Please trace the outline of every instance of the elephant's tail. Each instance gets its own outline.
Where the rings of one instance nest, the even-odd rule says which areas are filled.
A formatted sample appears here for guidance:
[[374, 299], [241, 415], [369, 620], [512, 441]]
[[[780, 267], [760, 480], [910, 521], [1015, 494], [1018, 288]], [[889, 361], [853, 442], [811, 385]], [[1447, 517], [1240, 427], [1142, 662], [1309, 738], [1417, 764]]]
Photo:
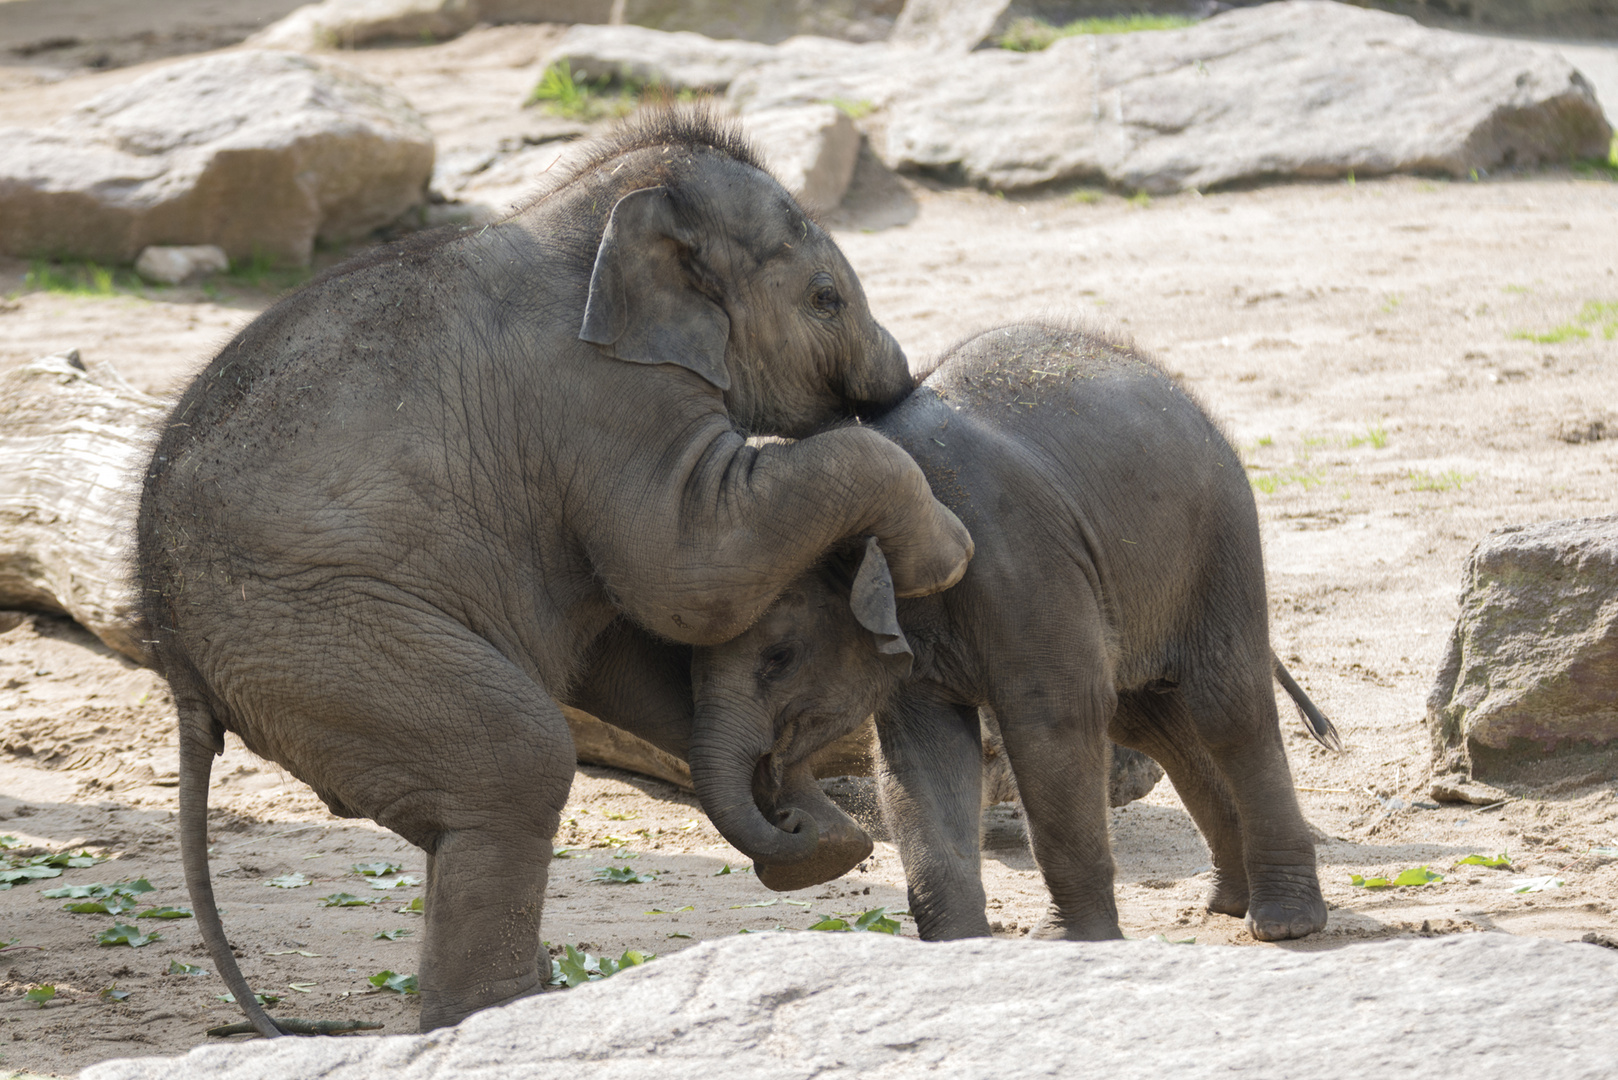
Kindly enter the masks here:
[[193, 697], [190, 701], [176, 693], [179, 715], [179, 779], [178, 792], [181, 848], [184, 873], [199, 931], [217, 970], [255, 1030], [269, 1039], [285, 1033], [265, 1012], [241, 972], [225, 935], [211, 884], [208, 856], [207, 821], [208, 790], [213, 756], [221, 749], [221, 731], [209, 707]]
[[1277, 656], [1272, 652], [1273, 671], [1275, 677], [1293, 700], [1310, 735], [1323, 746], [1336, 752], [1342, 752], [1344, 748], [1335, 726], [1315, 705], [1293, 678]]

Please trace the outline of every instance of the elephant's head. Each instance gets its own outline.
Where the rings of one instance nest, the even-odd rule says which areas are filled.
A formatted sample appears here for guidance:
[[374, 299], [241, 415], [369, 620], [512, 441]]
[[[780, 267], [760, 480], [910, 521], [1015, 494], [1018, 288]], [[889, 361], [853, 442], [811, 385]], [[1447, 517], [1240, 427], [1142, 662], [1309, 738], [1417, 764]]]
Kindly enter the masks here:
[[624, 153], [623, 169], [598, 168], [598, 176], [640, 177], [627, 192], [620, 186], [604, 191], [601, 204], [611, 206], [597, 250], [580, 337], [622, 361], [687, 366], [723, 393], [726, 409], [738, 427], [750, 433], [802, 437], [849, 416], [875, 416], [897, 404], [913, 386], [906, 358], [892, 336], [872, 318], [859, 280], [833, 240], [760, 165], [737, 134], [700, 117], [714, 146], [644, 147]]
[[696, 649], [692, 669], [696, 705], [689, 757], [694, 785], [711, 820], [728, 841], [755, 860], [759, 881], [776, 890], [805, 888], [840, 876], [871, 853], [872, 841], [822, 794], [810, 771], [809, 759], [820, 749], [857, 727], [910, 672], [913, 656], [898, 623], [893, 587], [882, 552], [872, 537], [851, 553], [835, 554], [788, 589], [751, 629], [724, 645]]

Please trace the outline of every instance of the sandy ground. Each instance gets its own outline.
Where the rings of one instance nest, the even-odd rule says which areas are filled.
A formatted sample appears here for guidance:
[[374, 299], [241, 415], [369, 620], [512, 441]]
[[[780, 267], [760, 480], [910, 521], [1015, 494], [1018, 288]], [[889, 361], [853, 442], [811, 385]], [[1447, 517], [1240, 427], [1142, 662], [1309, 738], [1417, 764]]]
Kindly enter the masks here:
[[[1475, 184], [1405, 177], [1172, 197], [1141, 204], [1082, 190], [1015, 200], [900, 181], [866, 169], [851, 200], [830, 220], [882, 319], [918, 363], [971, 331], [1022, 315], [1074, 316], [1131, 336], [1185, 380], [1224, 423], [1251, 466], [1266, 541], [1274, 646], [1344, 735], [1347, 751], [1331, 755], [1305, 739], [1282, 700], [1299, 797], [1315, 828], [1331, 923], [1319, 936], [1280, 946], [1255, 946], [1238, 921], [1202, 911], [1208, 853], [1168, 784], [1111, 816], [1124, 932], [1218, 945], [1311, 950], [1395, 935], [1491, 931], [1565, 939], [1618, 933], [1618, 797], [1612, 777], [1570, 776], [1492, 807], [1431, 804], [1424, 702], [1455, 615], [1461, 565], [1479, 538], [1505, 524], [1610, 513], [1618, 503], [1618, 441], [1567, 441], [1618, 419], [1618, 343], [1600, 332], [1550, 343], [1526, 339], [1576, 322], [1587, 302], [1618, 303], [1618, 183], [1556, 171], [1499, 177]], [[175, 835], [173, 711], [162, 680], [110, 653], [67, 620], [0, 613], [0, 833], [17, 839], [13, 857], [86, 848], [107, 861], [1, 893], [0, 1007], [0, 1070], [66, 1075], [105, 1057], [181, 1052], [236, 1015], [215, 975], [169, 974], [176, 961], [211, 968], [191, 920], [121, 919], [162, 935], [141, 948], [95, 944], [112, 917], [65, 912], [45, 888], [145, 878], [155, 887], [140, 906], [187, 905]], [[280, 1015], [377, 1019], [389, 1033], [415, 1029], [413, 999], [371, 987], [373, 973], [416, 971], [416, 938], [380, 939], [380, 931], [419, 929], [419, 916], [400, 911], [421, 889], [376, 890], [350, 867], [382, 859], [419, 875], [423, 856], [379, 827], [331, 818], [303, 786], [233, 743], [213, 774], [212, 861], [229, 932], [254, 987], [282, 997]], [[615, 956], [630, 947], [666, 955], [699, 941], [742, 931], [803, 930], [823, 915], [905, 907], [902, 866], [889, 843], [846, 879], [797, 894], [769, 894], [689, 799], [661, 782], [584, 767], [575, 782], [548, 896], [543, 936]], [[112, 362], [143, 389], [170, 391], [271, 297], [244, 284], [93, 298], [25, 290], [22, 262], [0, 264], [0, 368], [70, 346]], [[350, 60], [402, 87], [452, 149], [494, 145], [545, 122], [516, 108], [554, 27], [483, 31], [440, 47], [355, 53]], [[984, 872], [1000, 933], [1024, 934], [1047, 900], [1011, 807], [989, 812]], [[68, 75], [31, 59], [0, 71], [0, 123], [39, 122], [137, 68]], [[1388, 875], [1424, 864], [1446, 876], [1430, 886], [1371, 891], [1350, 885], [1350, 875]], [[614, 886], [591, 881], [603, 867], [631, 867], [654, 880]], [[1464, 855], [1510, 852], [1511, 869], [1454, 866]], [[342, 891], [379, 902], [328, 909], [320, 899]], [[1561, 887], [1517, 894], [1514, 881], [1553, 876]], [[23, 995], [48, 983], [57, 995], [42, 1006]], [[310, 884], [272, 888], [271, 879], [297, 873]]]

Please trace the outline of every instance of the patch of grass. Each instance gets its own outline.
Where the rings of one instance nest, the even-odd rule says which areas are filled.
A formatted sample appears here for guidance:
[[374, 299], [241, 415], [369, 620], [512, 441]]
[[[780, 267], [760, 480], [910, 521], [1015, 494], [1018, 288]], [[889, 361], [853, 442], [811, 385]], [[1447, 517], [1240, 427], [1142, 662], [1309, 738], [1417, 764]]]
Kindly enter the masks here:
[[261, 251], [255, 251], [252, 257], [246, 260], [233, 260], [225, 277], [234, 284], [263, 291], [283, 292], [301, 285], [311, 277], [310, 268], [286, 267], [278, 265], [272, 257]]
[[1576, 317], [1579, 323], [1597, 326], [1605, 340], [1614, 340], [1618, 335], [1618, 301], [1591, 301], [1585, 303]]
[[1509, 338], [1516, 340], [1525, 340], [1543, 344], [1555, 344], [1575, 339], [1587, 339], [1590, 335], [1590, 330], [1568, 323], [1543, 333], [1524, 330], [1517, 330], [1510, 333]]
[[1382, 311], [1391, 313], [1401, 306], [1402, 302], [1402, 295], [1397, 293], [1391, 293], [1385, 295], [1381, 308]]
[[1573, 166], [1574, 173], [1582, 178], [1618, 181], [1618, 134], [1614, 134], [1606, 160], [1595, 158], [1575, 162]]
[[1297, 484], [1307, 490], [1323, 483], [1323, 477], [1316, 471], [1307, 471], [1294, 467], [1282, 471], [1255, 476], [1250, 479], [1251, 487], [1264, 494], [1274, 494], [1283, 487], [1293, 484]]
[[1068, 195], [1068, 199], [1073, 202], [1085, 205], [1092, 205], [1101, 201], [1106, 193], [1102, 190], [1094, 188], [1081, 188], [1075, 190]]
[[1257, 446], [1266, 447], [1273, 444], [1273, 437], [1269, 435], [1258, 437]]
[[647, 88], [643, 85], [622, 81], [615, 85], [610, 75], [594, 81], [576, 79], [567, 61], [561, 60], [547, 67], [525, 101], [525, 106], [539, 106], [555, 116], [583, 122], [620, 117], [632, 111]]
[[91, 261], [72, 261], [60, 262], [34, 259], [24, 277], [24, 289], [31, 291], [40, 291], [79, 296], [111, 296], [123, 293], [141, 294], [145, 285], [132, 271], [103, 266]]
[[1347, 438], [1346, 445], [1350, 448], [1356, 448], [1367, 443], [1377, 450], [1386, 446], [1388, 437], [1385, 427], [1378, 425], [1372, 425], [1367, 427], [1365, 435], [1354, 435]]
[[1450, 470], [1437, 474], [1413, 470], [1408, 475], [1413, 491], [1425, 491], [1442, 492], [1450, 490], [1459, 490], [1462, 486], [1475, 478], [1472, 474], [1464, 474], [1456, 470]]
[[1138, 191], [1129, 198], [1128, 202], [1132, 205], [1143, 210], [1150, 207], [1152, 200], [1148, 193], [1144, 191]]
[[854, 100], [840, 98], [826, 99], [825, 103], [833, 106], [852, 120], [857, 121], [862, 119], [871, 114], [875, 108], [874, 102], [866, 99]]
[[1034, 18], [1021, 18], [1014, 21], [996, 43], [1003, 49], [1027, 52], [1044, 50], [1058, 40], [1069, 36], [1116, 34], [1184, 28], [1198, 21], [1187, 16], [1134, 14], [1134, 15], [1082, 19], [1059, 26]]

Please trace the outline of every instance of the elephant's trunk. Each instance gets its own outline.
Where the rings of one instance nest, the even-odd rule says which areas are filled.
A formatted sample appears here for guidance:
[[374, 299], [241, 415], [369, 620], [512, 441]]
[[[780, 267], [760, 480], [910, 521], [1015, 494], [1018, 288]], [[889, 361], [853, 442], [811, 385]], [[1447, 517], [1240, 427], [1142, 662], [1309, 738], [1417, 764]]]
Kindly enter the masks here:
[[857, 824], [828, 799], [817, 783], [809, 762], [805, 761], [790, 769], [783, 778], [773, 803], [776, 808], [789, 807], [812, 822], [818, 835], [816, 850], [808, 858], [788, 864], [778, 864], [765, 859], [756, 859], [755, 874], [760, 883], [775, 891], [791, 891], [811, 887], [840, 877], [870, 856], [873, 850], [872, 840]]
[[807, 859], [818, 847], [819, 835], [814, 817], [792, 806], [776, 809], [773, 822], [764, 815], [754, 799], [754, 773], [771, 749], [764, 725], [758, 733], [737, 730], [736, 722], [721, 723], [727, 716], [734, 717], [738, 710], [719, 710], [699, 704], [694, 719], [689, 758], [693, 784], [703, 808], [725, 839], [756, 862], [789, 864]]
[[843, 390], [850, 412], [865, 419], [883, 415], [910, 394], [914, 384], [906, 356], [897, 341], [884, 327], [873, 322], [864, 342], [865, 362], [853, 369], [854, 374], [846, 380]]

